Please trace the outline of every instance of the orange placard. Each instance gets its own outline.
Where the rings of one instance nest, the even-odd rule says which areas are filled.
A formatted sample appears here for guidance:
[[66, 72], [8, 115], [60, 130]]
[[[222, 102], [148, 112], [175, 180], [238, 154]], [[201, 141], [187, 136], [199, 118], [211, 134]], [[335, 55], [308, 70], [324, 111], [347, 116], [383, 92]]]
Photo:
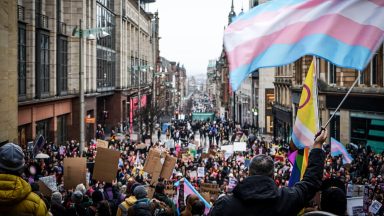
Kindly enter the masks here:
[[85, 118], [85, 123], [92, 124], [96, 123], [95, 122], [95, 118]]

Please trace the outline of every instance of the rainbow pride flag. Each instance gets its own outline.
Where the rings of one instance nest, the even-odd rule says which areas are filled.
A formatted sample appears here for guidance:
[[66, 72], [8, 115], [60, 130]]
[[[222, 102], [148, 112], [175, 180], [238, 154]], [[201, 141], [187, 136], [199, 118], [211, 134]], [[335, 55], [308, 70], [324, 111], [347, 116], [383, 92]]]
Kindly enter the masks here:
[[289, 182], [289, 186], [293, 186], [294, 184], [302, 179], [308, 164], [309, 149], [313, 146], [315, 134], [319, 131], [318, 113], [317, 92], [317, 79], [315, 71], [315, 66], [314, 64], [315, 60], [313, 60], [308, 71], [304, 84], [295, 121], [295, 125], [293, 127], [292, 137], [291, 141], [298, 150], [295, 158], [291, 175]]
[[334, 156], [342, 155], [343, 159], [343, 164], [347, 164], [352, 162], [353, 158], [352, 157], [347, 151], [344, 145], [336, 140], [337, 139], [331, 138], [331, 156], [336, 157]]
[[244, 79], [251, 73], [259, 68], [281, 66], [291, 63], [305, 55], [314, 55], [324, 58], [338, 66], [356, 69], [362, 72], [383, 41], [384, 37], [384, 0], [274, 0], [262, 4], [239, 16], [227, 27], [224, 33], [224, 43], [229, 63], [230, 75], [230, 82], [234, 91], [238, 89]]

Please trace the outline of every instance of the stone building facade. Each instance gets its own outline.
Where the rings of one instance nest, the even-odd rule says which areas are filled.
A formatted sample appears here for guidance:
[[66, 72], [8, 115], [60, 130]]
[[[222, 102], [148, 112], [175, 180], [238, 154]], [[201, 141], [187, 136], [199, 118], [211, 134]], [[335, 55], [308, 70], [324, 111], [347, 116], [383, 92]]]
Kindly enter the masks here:
[[1, 87], [0, 96], [1, 105], [0, 112], [0, 143], [11, 142], [18, 143], [17, 136], [17, 112], [14, 111], [17, 110], [17, 57], [18, 53], [17, 40], [17, 2], [13, 0], [5, 0], [0, 2], [0, 50], [1, 48], [0, 57], [0, 83]]
[[[84, 73], [85, 113], [87, 120], [85, 127], [86, 141], [94, 138], [97, 123], [109, 128], [118, 122], [128, 121], [130, 107], [129, 103], [132, 97], [137, 97], [139, 87], [138, 82], [139, 68], [141, 72], [141, 82], [140, 87], [141, 95], [145, 95], [150, 106], [151, 92], [151, 81], [158, 57], [158, 34], [154, 33], [153, 23], [158, 20], [157, 15], [145, 12], [141, 4], [140, 23], [140, 32], [138, 22], [138, 1], [130, 0], [119, 1], [115, 0], [92, 0], [88, 1], [76, 0], [17, 0], [19, 14], [18, 31], [19, 52], [18, 61], [19, 66], [18, 87], [18, 124], [19, 138], [24, 137], [23, 144], [41, 134], [49, 141], [61, 144], [70, 139], [78, 139], [79, 135], [80, 116], [79, 91], [79, 41], [78, 32], [80, 23], [86, 37], [82, 40], [82, 62], [81, 66]], [[109, 36], [103, 35], [104, 31]], [[140, 47], [138, 43], [140, 37]]]
[[[318, 97], [320, 114], [319, 118], [321, 126], [327, 122], [346, 93], [357, 78], [359, 72], [361, 76], [358, 83], [328, 126], [329, 136], [341, 141], [344, 144], [352, 143], [365, 145], [369, 145], [376, 151], [381, 152], [384, 148], [384, 108], [383, 104], [384, 92], [384, 88], [383, 47], [381, 46], [365, 70], [360, 72], [352, 69], [340, 68], [324, 60], [316, 58], [318, 77]], [[286, 141], [290, 140], [292, 130], [298, 107], [303, 83], [312, 60], [313, 56], [306, 56], [287, 66], [277, 68], [275, 84], [276, 99], [273, 107], [275, 126], [274, 136]]]

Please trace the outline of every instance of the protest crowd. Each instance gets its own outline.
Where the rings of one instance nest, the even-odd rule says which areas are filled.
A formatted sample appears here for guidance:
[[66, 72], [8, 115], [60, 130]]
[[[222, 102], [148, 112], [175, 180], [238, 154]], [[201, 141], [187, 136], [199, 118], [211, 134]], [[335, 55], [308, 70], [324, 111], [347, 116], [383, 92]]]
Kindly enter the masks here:
[[[322, 146], [325, 136], [319, 142], [323, 150], [310, 153], [308, 168], [302, 185], [296, 187], [295, 192], [288, 188], [292, 167], [289, 157], [291, 152], [289, 144], [257, 136], [256, 129], [246, 126], [241, 129], [239, 125], [217, 119], [217, 121], [174, 121], [165, 128], [158, 127], [156, 132], [158, 139], [143, 134], [138, 140], [132, 141], [133, 135], [119, 127], [113, 128], [112, 133], [107, 138], [101, 126], [97, 130], [98, 141], [92, 141], [86, 148], [83, 154], [86, 168], [84, 173], [77, 171], [76, 164], [66, 166], [66, 159], [79, 159], [79, 144], [75, 141], [69, 141], [66, 145], [58, 146], [53, 143], [46, 143], [38, 152], [50, 156], [44, 159], [34, 158], [34, 153], [12, 144], [6, 144], [0, 148], [0, 215], [80, 215], [91, 216], [154, 215], [234, 215], [238, 211], [245, 215], [275, 215], [282, 209], [292, 209], [292, 211], [281, 215], [296, 215], [304, 208], [304, 212], [320, 210], [331, 212], [337, 215], [346, 215], [346, 198], [356, 193], [363, 197], [364, 187], [370, 188], [366, 193], [369, 199], [363, 201], [369, 205], [373, 200], [384, 204], [384, 171], [383, 154], [374, 153], [369, 147], [353, 144], [347, 145], [348, 151], [354, 159], [351, 164], [343, 164], [343, 157], [331, 157], [329, 145]], [[112, 170], [112, 179], [106, 182], [100, 173], [96, 174], [97, 160], [97, 152], [110, 151], [118, 152], [113, 164], [118, 164], [117, 172]], [[266, 168], [256, 166], [257, 160], [270, 163], [271, 173], [267, 174], [258, 171]], [[81, 178], [83, 173], [85, 182], [72, 182], [75, 175]], [[322, 190], [322, 199], [315, 195], [318, 190]], [[264, 175], [264, 179], [259, 179], [253, 184], [251, 180]], [[100, 140], [106, 140], [106, 146], [100, 147]], [[100, 159], [106, 165], [110, 158]], [[226, 210], [226, 206], [233, 206], [233, 210]], [[378, 211], [376, 215], [383, 215], [384, 211]], [[151, 163], [153, 157], [160, 160]], [[268, 187], [267, 192], [259, 187]], [[273, 193], [269, 193], [270, 188], [274, 188]], [[288, 199], [296, 201], [291, 204]]]

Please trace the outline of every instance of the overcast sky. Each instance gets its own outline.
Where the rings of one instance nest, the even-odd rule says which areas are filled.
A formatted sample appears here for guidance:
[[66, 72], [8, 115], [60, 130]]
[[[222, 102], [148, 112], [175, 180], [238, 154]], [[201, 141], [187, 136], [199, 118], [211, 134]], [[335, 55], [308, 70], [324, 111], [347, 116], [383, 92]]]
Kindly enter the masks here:
[[[224, 28], [227, 24], [228, 20], [228, 16], [231, 6], [231, 0], [157, 0], [157, 2], [149, 5], [148, 7], [150, 11], [154, 11], [158, 10], [160, 21], [160, 55], [169, 60], [179, 62], [185, 66], [188, 75], [205, 74], [209, 59], [217, 59], [221, 53], [222, 47], [222, 41]], [[241, 10], [243, 4], [245, 12], [248, 8], [248, 0], [234, 0], [235, 12], [238, 14]]]

